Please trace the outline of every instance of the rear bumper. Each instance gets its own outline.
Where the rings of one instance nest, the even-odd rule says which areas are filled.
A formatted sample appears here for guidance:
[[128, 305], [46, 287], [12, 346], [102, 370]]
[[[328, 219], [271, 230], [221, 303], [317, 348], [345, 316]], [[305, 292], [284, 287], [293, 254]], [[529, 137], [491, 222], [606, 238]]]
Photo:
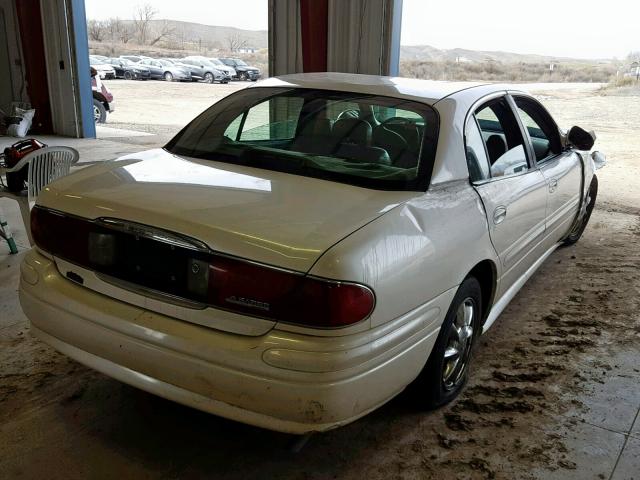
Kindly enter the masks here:
[[277, 330], [255, 337], [227, 333], [181, 321], [106, 297], [61, 277], [53, 261], [32, 250], [23, 261], [20, 288], [20, 300], [35, 335], [61, 352], [92, 368], [121, 381], [163, 397], [201, 410], [260, 427], [296, 434], [327, 430], [353, 421], [389, 400], [415, 378], [428, 358], [438, 332], [441, 307], [448, 299], [441, 296], [415, 312], [374, 330], [343, 337], [315, 337]]

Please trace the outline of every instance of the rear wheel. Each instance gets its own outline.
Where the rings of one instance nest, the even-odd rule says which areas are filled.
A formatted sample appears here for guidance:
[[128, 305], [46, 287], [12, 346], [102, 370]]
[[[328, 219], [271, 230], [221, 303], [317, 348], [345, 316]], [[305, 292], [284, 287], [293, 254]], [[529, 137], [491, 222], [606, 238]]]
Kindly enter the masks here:
[[133, 77], [132, 73], [129, 71], [125, 71], [124, 74], [124, 79], [127, 80], [131, 80]]
[[206, 74], [205, 72], [204, 81], [205, 83], [212, 84], [214, 80], [214, 77], [212, 73], [208, 72]]
[[94, 98], [93, 101], [93, 114], [95, 123], [106, 123], [107, 111], [104, 105], [99, 100]]
[[242, 72], [241, 74], [240, 72], [239, 79], [243, 81], [249, 80], [248, 79], [246, 72]]
[[172, 82], [174, 78], [172, 73], [170, 72], [165, 72], [164, 77], [165, 81]]
[[596, 176], [594, 174], [586, 201], [585, 211], [582, 218], [574, 227], [567, 237], [563, 240], [563, 244], [566, 246], [575, 244], [581, 237], [588, 223], [594, 207], [596, 200], [598, 188], [598, 181]]
[[436, 343], [423, 370], [414, 385], [417, 390], [421, 405], [428, 408], [436, 408], [453, 400], [461, 391], [466, 381], [474, 344], [481, 330], [481, 309], [482, 301], [480, 283], [473, 277], [468, 277], [461, 284], [451, 304], [437, 338]]

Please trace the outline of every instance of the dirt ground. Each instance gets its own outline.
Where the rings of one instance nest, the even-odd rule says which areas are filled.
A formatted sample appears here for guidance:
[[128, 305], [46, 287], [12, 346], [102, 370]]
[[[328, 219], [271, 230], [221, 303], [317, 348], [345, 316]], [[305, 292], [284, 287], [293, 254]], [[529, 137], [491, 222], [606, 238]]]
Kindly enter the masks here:
[[[381, 409], [350, 425], [312, 438], [299, 454], [287, 451], [289, 437], [217, 418], [161, 399], [129, 387], [87, 369], [32, 338], [23, 316], [0, 326], [0, 478], [111, 478], [340, 479], [518, 479], [522, 478], [609, 479], [616, 466], [632, 465], [616, 478], [639, 478], [640, 424], [636, 419], [640, 405], [640, 192], [640, 96], [602, 96], [590, 89], [580, 88], [540, 91], [539, 96], [564, 128], [575, 124], [594, 129], [598, 135], [596, 147], [608, 155], [608, 166], [598, 172], [601, 187], [595, 212], [579, 244], [556, 251], [532, 278], [478, 344], [469, 383], [457, 402], [428, 413], [416, 406], [420, 394], [409, 389]], [[171, 107], [170, 96], [149, 107], [154, 113], [154, 128], [168, 129], [203, 107], [195, 99], [181, 100], [180, 108]], [[20, 256], [3, 261], [0, 277], [3, 286], [16, 281]], [[0, 295], [0, 316], [6, 319], [15, 307], [15, 289], [2, 288]], [[175, 85], [182, 89], [196, 89], [206, 100], [230, 87], [215, 85]], [[620, 455], [624, 444], [638, 445], [631, 461]], [[110, 122], [125, 110], [124, 94], [114, 88], [120, 108]]]
[[207, 84], [199, 82], [132, 81], [123, 80], [105, 80], [105, 84], [113, 94], [116, 107], [115, 113], [108, 115], [106, 126], [171, 136], [179, 131], [185, 125], [207, 108], [220, 99], [251, 84], [252, 82], [233, 81], [227, 84]]

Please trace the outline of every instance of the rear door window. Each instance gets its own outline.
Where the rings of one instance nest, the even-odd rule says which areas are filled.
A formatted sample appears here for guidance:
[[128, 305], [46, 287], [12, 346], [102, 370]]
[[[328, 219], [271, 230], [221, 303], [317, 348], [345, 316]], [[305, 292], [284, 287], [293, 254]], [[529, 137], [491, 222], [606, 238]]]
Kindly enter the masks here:
[[501, 98], [490, 101], [476, 110], [475, 114], [485, 146], [489, 162], [491, 179], [500, 177], [519, 174], [528, 170], [527, 149], [518, 121], [506, 98]]

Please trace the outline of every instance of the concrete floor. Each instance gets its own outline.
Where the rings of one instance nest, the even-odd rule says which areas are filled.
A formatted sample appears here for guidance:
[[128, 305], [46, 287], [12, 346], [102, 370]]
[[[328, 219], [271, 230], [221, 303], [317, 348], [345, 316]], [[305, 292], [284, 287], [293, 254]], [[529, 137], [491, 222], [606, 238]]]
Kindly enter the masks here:
[[[630, 171], [619, 163], [601, 178], [602, 199], [583, 238], [576, 246], [558, 250], [529, 281], [478, 346], [468, 386], [456, 402], [434, 412], [424, 412], [415, 406], [417, 393], [409, 390], [372, 414], [351, 425], [314, 437], [298, 455], [288, 452], [291, 437], [242, 425], [175, 404], [122, 384], [73, 362], [32, 338], [16, 297], [20, 260], [28, 246], [17, 208], [12, 202], [0, 199], [0, 205], [13, 227], [21, 253], [9, 256], [6, 244], [0, 244], [0, 478], [108, 478], [341, 479], [436, 478], [440, 480], [464, 478], [613, 479], [640, 479], [640, 218], [639, 204], [619, 199], [607, 175]], [[100, 160], [165, 143], [160, 137], [119, 138], [76, 142], [86, 161]]]
[[[49, 146], [70, 146], [79, 151], [80, 155], [79, 163], [94, 163], [116, 158], [120, 156], [150, 148], [162, 146], [173, 136], [172, 134], [158, 135], [129, 130], [118, 129], [102, 126], [97, 126], [97, 139], [80, 139], [56, 136], [42, 135], [34, 137]], [[17, 138], [0, 136], [0, 151], [20, 140]]]

